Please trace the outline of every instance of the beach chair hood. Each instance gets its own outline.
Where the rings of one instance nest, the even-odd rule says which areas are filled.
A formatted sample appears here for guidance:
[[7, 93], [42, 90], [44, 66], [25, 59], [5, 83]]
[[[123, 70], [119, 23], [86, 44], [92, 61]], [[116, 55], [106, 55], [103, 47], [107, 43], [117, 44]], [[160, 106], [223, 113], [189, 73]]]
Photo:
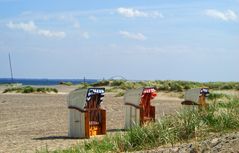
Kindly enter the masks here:
[[103, 100], [105, 91], [105, 88], [91, 88], [87, 89], [77, 89], [71, 92], [70, 93], [68, 97], [68, 107], [75, 107], [79, 109], [84, 110], [84, 109], [87, 104], [87, 102], [89, 102], [90, 101], [92, 96], [96, 94], [99, 94], [100, 95], [100, 99], [98, 105], [100, 105]]
[[146, 96], [145, 95], [145, 94], [150, 93], [151, 95], [151, 99], [154, 99], [157, 95], [156, 90], [153, 88], [144, 88], [142, 93], [142, 97]]
[[93, 95], [99, 94], [100, 98], [98, 104], [99, 106], [103, 101], [105, 90], [105, 88], [89, 88], [87, 92], [86, 98], [86, 102], [89, 102], [91, 99]]
[[127, 103], [135, 105], [138, 105], [136, 106], [140, 105], [141, 99], [142, 98], [146, 95], [144, 94], [151, 93], [151, 99], [155, 98], [157, 95], [156, 90], [153, 88], [140, 88], [138, 89], [132, 89], [128, 90], [125, 94], [124, 99], [125, 104]]

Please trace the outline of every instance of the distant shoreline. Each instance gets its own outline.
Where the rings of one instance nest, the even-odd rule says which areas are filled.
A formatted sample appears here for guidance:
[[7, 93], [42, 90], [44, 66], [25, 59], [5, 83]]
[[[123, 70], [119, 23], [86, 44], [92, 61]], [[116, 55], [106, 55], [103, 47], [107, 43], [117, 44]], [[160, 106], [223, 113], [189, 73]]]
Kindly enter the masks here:
[[[73, 84], [79, 84], [84, 82], [84, 79], [40, 79], [24, 78], [15, 78], [13, 82], [14, 83], [19, 83], [25, 85], [58, 85], [62, 82], [71, 82]], [[12, 83], [12, 82], [11, 78], [0, 78], [0, 84], [8, 84]], [[87, 83], [92, 83], [97, 82], [100, 80], [96, 79], [85, 79], [86, 84]]]

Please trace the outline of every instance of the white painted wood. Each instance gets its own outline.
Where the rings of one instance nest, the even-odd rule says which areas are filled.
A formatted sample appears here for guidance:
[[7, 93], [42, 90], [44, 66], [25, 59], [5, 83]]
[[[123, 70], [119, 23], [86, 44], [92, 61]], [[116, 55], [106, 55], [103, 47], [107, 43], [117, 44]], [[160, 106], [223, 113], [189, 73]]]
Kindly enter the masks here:
[[129, 129], [137, 125], [140, 125], [140, 111], [139, 109], [129, 105], [125, 105], [125, 112], [126, 110], [125, 115], [126, 113], [125, 118], [125, 129]]
[[125, 129], [129, 129], [130, 127], [130, 106], [129, 105], [125, 105]]
[[136, 113], [135, 117], [136, 115], [135, 119], [135, 123], [138, 125], [140, 125], [140, 109], [136, 109], [135, 107], [135, 115]]
[[[68, 125], [68, 136], [71, 137], [80, 138], [84, 138], [85, 136], [85, 114], [75, 109], [69, 109]], [[71, 92], [70, 93], [68, 97], [68, 106], [72, 106], [83, 110], [85, 106], [86, 102], [86, 99], [87, 89], [78, 89]]]
[[69, 109], [69, 117], [68, 130], [69, 128], [68, 132], [68, 136], [71, 137], [80, 138], [84, 138], [85, 136], [85, 113], [83, 113], [77, 110], [71, 109]]

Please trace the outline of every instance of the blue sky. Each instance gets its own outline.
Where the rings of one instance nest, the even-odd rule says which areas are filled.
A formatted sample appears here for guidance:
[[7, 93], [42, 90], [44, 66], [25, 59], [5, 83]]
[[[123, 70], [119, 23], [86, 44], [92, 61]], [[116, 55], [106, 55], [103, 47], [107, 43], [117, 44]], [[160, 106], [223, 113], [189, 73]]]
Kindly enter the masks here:
[[11, 52], [14, 76], [18, 78], [84, 78], [109, 78], [115, 75], [121, 75], [128, 79], [135, 80], [147, 80], [160, 79], [206, 81], [239, 81], [239, 73], [238, 69], [239, 61], [239, 0], [202, 0], [198, 1], [186, 0], [149, 0], [128, 1], [130, 0], [98, 1], [94, 0], [82, 1], [77, 0], [73, 1], [47, 0], [35, 1], [31, 0], [0, 0], [0, 78], [5, 78], [10, 76], [8, 60], [8, 53]]

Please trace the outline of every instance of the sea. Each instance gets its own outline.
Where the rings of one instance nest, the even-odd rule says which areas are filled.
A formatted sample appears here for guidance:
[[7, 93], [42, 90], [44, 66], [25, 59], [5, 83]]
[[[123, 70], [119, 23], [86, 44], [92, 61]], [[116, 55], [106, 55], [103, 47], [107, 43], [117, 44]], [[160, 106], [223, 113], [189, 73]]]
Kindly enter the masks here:
[[11, 78], [0, 78], [0, 84], [5, 84], [14, 83], [14, 84], [16, 83], [24, 85], [58, 85], [62, 82], [70, 82], [74, 84], [87, 83], [94, 83], [99, 81], [101, 80], [93, 79], [35, 79], [19, 78], [15, 78], [14, 77], [13, 82]]

